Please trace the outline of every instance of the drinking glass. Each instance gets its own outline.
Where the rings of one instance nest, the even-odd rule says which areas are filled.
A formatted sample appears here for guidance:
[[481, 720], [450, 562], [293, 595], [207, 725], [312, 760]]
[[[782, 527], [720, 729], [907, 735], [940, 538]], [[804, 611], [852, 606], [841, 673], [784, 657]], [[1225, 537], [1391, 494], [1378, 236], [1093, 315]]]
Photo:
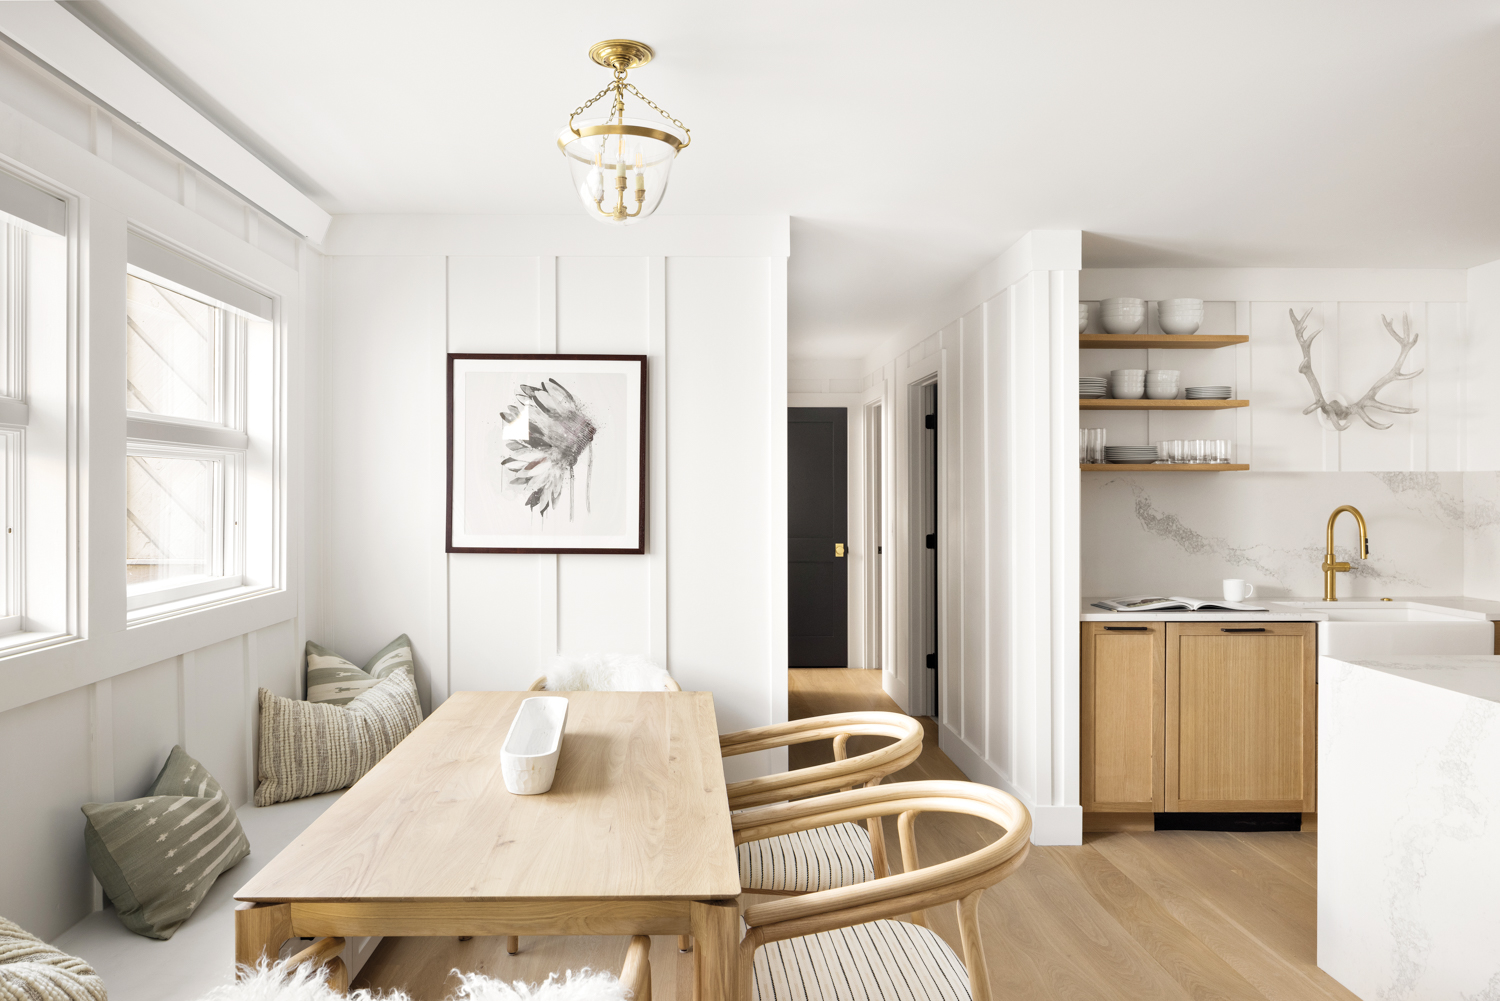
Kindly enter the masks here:
[[1208, 440], [1198, 439], [1192, 442], [1191, 458], [1187, 461], [1198, 464], [1208, 461], [1209, 448], [1209, 444]]
[[1222, 439], [1215, 442], [1215, 461], [1219, 463], [1223, 463], [1227, 464], [1232, 462], [1231, 441], [1226, 439]]

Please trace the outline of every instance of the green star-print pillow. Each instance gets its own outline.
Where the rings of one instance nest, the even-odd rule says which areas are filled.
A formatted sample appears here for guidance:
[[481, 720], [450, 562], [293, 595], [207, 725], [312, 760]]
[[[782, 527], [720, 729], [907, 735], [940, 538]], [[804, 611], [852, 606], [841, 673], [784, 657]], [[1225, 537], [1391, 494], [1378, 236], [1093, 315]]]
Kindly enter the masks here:
[[395, 672], [403, 669], [414, 674], [414, 659], [410, 639], [404, 633], [378, 652], [361, 668], [330, 650], [310, 641], [305, 645], [307, 702], [345, 705]]
[[169, 939], [192, 914], [218, 876], [249, 854], [250, 846], [231, 804], [215, 779], [180, 747], [175, 747], [144, 798], [117, 803], [84, 805], [86, 848], [90, 864], [123, 924], [136, 934], [157, 939]]

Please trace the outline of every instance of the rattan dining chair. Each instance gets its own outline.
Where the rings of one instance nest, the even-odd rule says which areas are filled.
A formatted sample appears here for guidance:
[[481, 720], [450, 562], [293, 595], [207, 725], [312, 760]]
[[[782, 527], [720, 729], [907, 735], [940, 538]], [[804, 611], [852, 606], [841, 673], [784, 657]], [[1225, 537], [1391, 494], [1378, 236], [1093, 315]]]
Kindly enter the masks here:
[[[989, 1001], [989, 987], [978, 919], [980, 893], [1017, 870], [1028, 854], [1032, 819], [1023, 804], [1003, 791], [976, 783], [934, 780], [894, 783], [750, 809], [732, 816], [737, 845], [852, 821], [897, 815], [904, 872], [867, 882], [754, 905], [742, 914], [747, 930], [739, 949], [737, 1001], [963, 1001]], [[921, 869], [914, 832], [917, 815], [932, 812], [962, 814], [990, 821], [1004, 833], [978, 851]], [[941, 937], [926, 925], [925, 909], [956, 901], [963, 956], [961, 960]]]
[[[832, 738], [835, 761], [732, 783], [727, 788], [731, 811], [867, 785], [872, 786], [916, 760], [922, 752], [923, 730], [917, 719], [897, 713], [866, 710], [813, 717], [721, 735], [721, 754], [726, 757]], [[798, 894], [862, 882], [888, 873], [883, 828], [878, 820], [864, 828], [851, 823], [769, 838], [740, 846], [739, 855], [742, 889], [759, 893]], [[852, 736], [892, 737], [892, 743], [853, 757], [847, 755], [847, 743]]]

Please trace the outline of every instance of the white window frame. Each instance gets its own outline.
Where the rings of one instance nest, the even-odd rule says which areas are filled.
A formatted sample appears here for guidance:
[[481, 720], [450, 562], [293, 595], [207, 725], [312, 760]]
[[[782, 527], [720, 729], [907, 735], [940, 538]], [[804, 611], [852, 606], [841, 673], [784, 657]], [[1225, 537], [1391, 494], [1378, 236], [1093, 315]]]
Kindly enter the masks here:
[[126, 455], [210, 460], [216, 462], [210, 563], [211, 573], [126, 585], [126, 613], [213, 595], [245, 585], [246, 460], [250, 443], [246, 430], [248, 322], [239, 310], [198, 291], [134, 265], [126, 265], [128, 275], [208, 305], [217, 310], [215, 420], [205, 421], [126, 410]]

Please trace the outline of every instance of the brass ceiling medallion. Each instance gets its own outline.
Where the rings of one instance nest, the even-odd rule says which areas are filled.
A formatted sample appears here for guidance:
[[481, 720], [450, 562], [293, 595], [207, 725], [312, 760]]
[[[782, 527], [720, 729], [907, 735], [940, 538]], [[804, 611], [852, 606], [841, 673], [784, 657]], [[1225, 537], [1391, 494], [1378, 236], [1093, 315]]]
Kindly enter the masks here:
[[624, 39], [613, 39], [597, 43], [590, 48], [589, 56], [592, 61], [601, 66], [612, 69], [617, 69], [623, 66], [626, 71], [645, 65], [650, 62], [654, 56], [654, 52], [649, 45], [636, 41]]
[[[626, 225], [653, 213], [661, 201], [675, 155], [691, 143], [691, 131], [639, 91], [627, 78], [628, 71], [651, 62], [655, 53], [647, 44], [623, 38], [599, 42], [589, 49], [590, 60], [613, 71], [614, 80], [569, 115], [568, 125], [560, 134], [557, 142], [567, 161], [574, 186], [591, 215], [607, 224]], [[625, 118], [625, 97], [627, 92], [661, 116], [661, 120]], [[586, 110], [612, 94], [608, 115], [601, 118], [578, 119]], [[634, 189], [634, 209], [627, 208], [626, 191]], [[607, 203], [607, 188], [614, 188], [613, 206]]]

